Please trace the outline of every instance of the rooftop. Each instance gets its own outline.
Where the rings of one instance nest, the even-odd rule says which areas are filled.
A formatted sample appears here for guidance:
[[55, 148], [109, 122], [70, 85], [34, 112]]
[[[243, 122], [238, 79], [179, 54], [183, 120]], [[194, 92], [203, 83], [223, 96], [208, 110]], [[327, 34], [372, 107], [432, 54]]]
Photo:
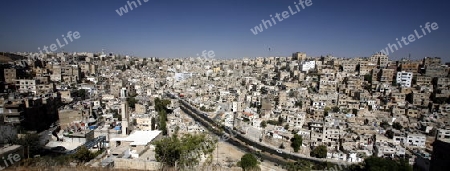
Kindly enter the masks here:
[[109, 141], [124, 141], [131, 142], [130, 145], [146, 145], [155, 139], [162, 131], [156, 130], [154, 131], [136, 131], [129, 135], [128, 137], [124, 138], [113, 138]]

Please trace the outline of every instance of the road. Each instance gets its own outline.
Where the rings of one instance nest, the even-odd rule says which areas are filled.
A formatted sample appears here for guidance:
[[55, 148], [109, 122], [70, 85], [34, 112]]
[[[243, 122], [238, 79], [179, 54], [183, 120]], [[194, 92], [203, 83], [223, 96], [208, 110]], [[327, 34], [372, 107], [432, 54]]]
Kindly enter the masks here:
[[[310, 161], [319, 162], [328, 162], [340, 165], [344, 165], [349, 164], [348, 162], [329, 159], [321, 159], [308, 156], [300, 154], [291, 153], [285, 151], [283, 155], [279, 153], [268, 153], [266, 154], [271, 154], [279, 156], [281, 158], [285, 158], [287, 154], [289, 157], [286, 158], [297, 158], [306, 159]], [[200, 110], [186, 102], [185, 100], [179, 98], [171, 93], [168, 92], [169, 97], [175, 98], [179, 100], [184, 103], [179, 103], [195, 110], [191, 112], [194, 112], [199, 118], [203, 115], [200, 111]], [[245, 137], [246, 138], [252, 142], [257, 144], [258, 145], [269, 149], [273, 151], [279, 150], [278, 148], [271, 146], [266, 145], [268, 144], [260, 143], [259, 140], [255, 141], [254, 142], [253, 138], [249, 138]], [[212, 125], [217, 125], [217, 123], [212, 123], [209, 121], [203, 120], [210, 125], [207, 126], [211, 127], [215, 127]], [[238, 141], [241, 145], [245, 144], [245, 143], [238, 140], [234, 137], [229, 137], [234, 141]], [[255, 134], [253, 131], [253, 135]]]

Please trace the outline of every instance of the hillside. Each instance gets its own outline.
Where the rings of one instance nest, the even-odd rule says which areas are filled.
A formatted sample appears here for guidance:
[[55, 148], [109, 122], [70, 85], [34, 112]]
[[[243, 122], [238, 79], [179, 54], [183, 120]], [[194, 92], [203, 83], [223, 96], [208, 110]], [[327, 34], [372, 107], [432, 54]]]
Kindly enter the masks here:
[[0, 52], [0, 63], [5, 63], [14, 61], [19, 60], [25, 59], [25, 57], [23, 57], [23, 56], [10, 53], [4, 52]]

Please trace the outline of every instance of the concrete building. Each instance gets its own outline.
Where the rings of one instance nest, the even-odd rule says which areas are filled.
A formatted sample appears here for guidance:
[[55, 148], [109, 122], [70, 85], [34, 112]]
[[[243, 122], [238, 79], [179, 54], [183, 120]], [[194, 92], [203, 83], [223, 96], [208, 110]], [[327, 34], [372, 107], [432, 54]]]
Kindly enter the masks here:
[[[152, 147], [151, 142], [160, 138], [161, 138], [161, 131], [157, 130], [158, 131], [135, 131], [126, 137], [120, 138], [112, 138], [110, 141], [111, 148], [112, 148], [110, 153], [115, 156], [114, 161], [114, 168], [119, 169], [155, 169], [152, 162], [156, 162], [156, 160], [150, 162], [150, 158], [154, 159], [154, 147]], [[149, 166], [148, 163], [152, 163], [152, 167]]]
[[403, 71], [401, 72], [397, 72], [397, 75], [396, 80], [397, 84], [400, 84], [400, 86], [405, 87], [411, 87], [412, 84], [413, 74], [412, 72], [407, 72]]
[[17, 70], [13, 68], [11, 69], [4, 69], [4, 74], [5, 82], [9, 84], [14, 83], [16, 78], [17, 78], [16, 72]]
[[301, 62], [303, 63], [300, 65], [300, 70], [306, 72], [312, 69], [315, 69], [316, 63], [316, 61], [309, 61], [305, 62]]
[[425, 148], [426, 136], [423, 134], [408, 134], [407, 137], [405, 144], [406, 145], [412, 147], [414, 147]]
[[388, 63], [389, 63], [389, 59], [387, 55], [383, 54], [380, 52], [378, 53], [377, 53], [371, 56], [370, 59], [371, 62], [374, 63], [383, 68], [387, 67]]

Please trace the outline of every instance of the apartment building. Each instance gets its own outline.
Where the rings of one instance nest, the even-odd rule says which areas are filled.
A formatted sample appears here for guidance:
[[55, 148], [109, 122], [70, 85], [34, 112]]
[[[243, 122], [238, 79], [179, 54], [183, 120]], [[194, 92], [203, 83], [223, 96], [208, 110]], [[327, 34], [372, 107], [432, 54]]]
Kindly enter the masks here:
[[359, 75], [364, 75], [371, 74], [371, 73], [374, 68], [375, 70], [377, 66], [376, 63], [372, 63], [371, 61], [360, 61], [360, 66]]
[[404, 61], [406, 62], [401, 62], [400, 64], [400, 68], [401, 70], [406, 72], [410, 72], [414, 74], [418, 74], [419, 70], [420, 63], [416, 61]]
[[441, 58], [439, 57], [425, 57], [423, 60], [423, 65], [426, 66], [437, 66], [441, 65]]
[[397, 74], [396, 81], [398, 85], [399, 83], [401, 87], [411, 87], [412, 84], [413, 74], [412, 72], [407, 72], [403, 71], [401, 72], [397, 72]]
[[413, 147], [425, 148], [426, 136], [427, 135], [421, 134], [408, 134], [407, 137], [405, 144], [406, 145]]
[[300, 70], [304, 72], [308, 72], [308, 71], [316, 68], [316, 61], [305, 61], [307, 62], [302, 62], [300, 66]]
[[395, 70], [393, 69], [381, 69], [381, 73], [380, 82], [388, 83], [392, 83], [393, 82], [394, 74]]
[[4, 73], [5, 83], [9, 84], [14, 83], [16, 78], [17, 78], [17, 74], [16, 76], [17, 70], [13, 68], [11, 69], [4, 69]]
[[432, 78], [431, 76], [419, 75], [416, 78], [416, 84], [419, 85], [432, 85]]
[[376, 64], [381, 67], [384, 68], [388, 66], [389, 60], [388, 56], [380, 52], [378, 53], [377, 53], [371, 56], [370, 59], [371, 62]]

